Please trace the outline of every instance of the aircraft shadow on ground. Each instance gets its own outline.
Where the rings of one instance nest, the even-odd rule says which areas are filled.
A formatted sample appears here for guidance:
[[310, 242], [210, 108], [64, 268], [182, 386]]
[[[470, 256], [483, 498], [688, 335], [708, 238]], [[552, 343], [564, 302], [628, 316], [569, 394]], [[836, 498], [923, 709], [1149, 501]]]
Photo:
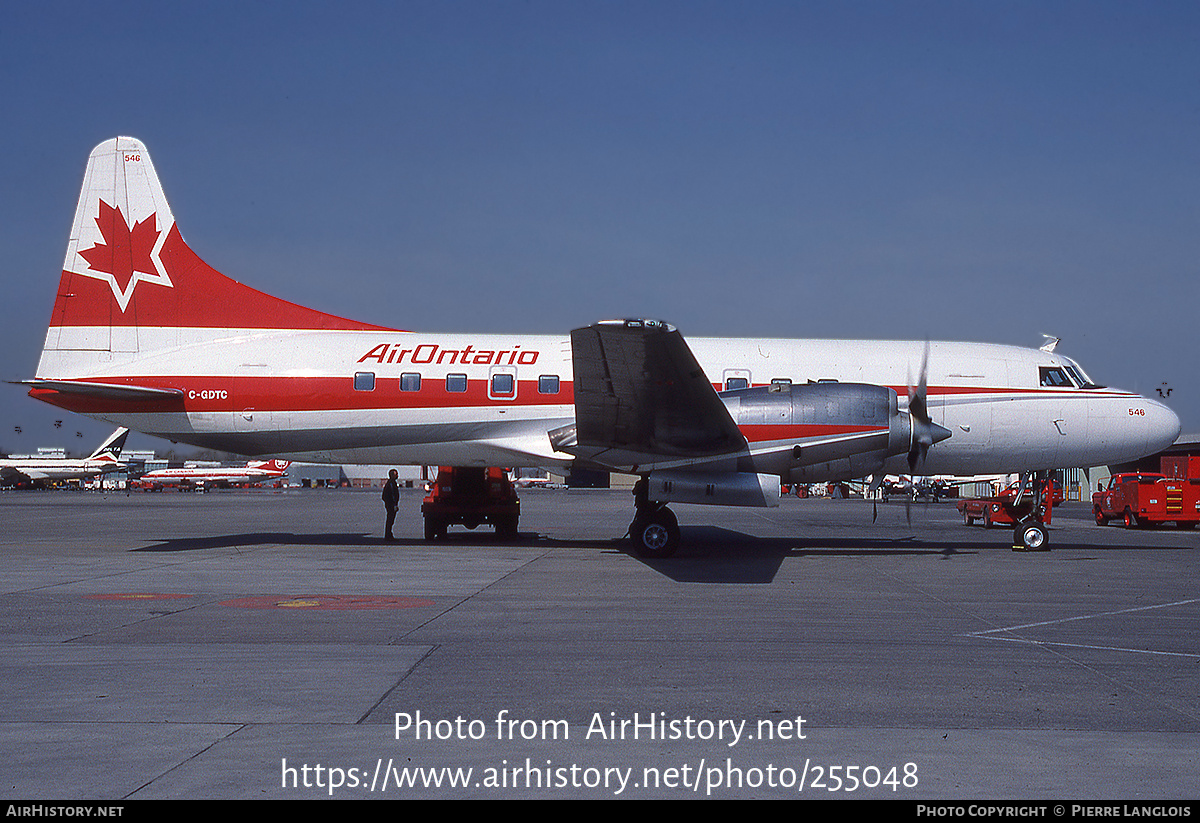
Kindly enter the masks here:
[[[696, 583], [768, 583], [774, 580], [784, 559], [810, 557], [864, 557], [927, 556], [946, 560], [996, 551], [1011, 551], [1011, 543], [999, 531], [947, 540], [930, 539], [913, 535], [892, 538], [876, 537], [760, 537], [717, 526], [695, 526], [682, 528], [683, 545], [674, 557], [661, 559], [642, 558], [627, 538], [553, 538], [534, 532], [521, 532], [516, 539], [505, 539], [487, 531], [451, 532], [438, 541], [402, 537], [390, 542], [369, 533], [327, 533], [305, 534], [266, 532], [174, 538], [169, 538], [129, 551], [166, 553], [269, 546], [366, 547], [403, 550], [493, 545], [546, 549], [588, 549], [625, 554], [673, 581]], [[1050, 551], [1084, 551], [1094, 555], [1115, 551], [1178, 550], [1178, 546], [1112, 544], [1104, 546], [1088, 541], [1054, 541]]]
[[[759, 537], [716, 526], [683, 527], [683, 546], [675, 557], [659, 560], [638, 559], [668, 577], [679, 582], [736, 583], [768, 583], [773, 581], [785, 559], [803, 557], [926, 555], [947, 557], [975, 551], [962, 545], [915, 539], [852, 538]], [[624, 549], [633, 556], [638, 557], [628, 542]]]
[[244, 548], [267, 545], [320, 546], [353, 546], [386, 545], [382, 538], [360, 533], [340, 533], [300, 534], [275, 532], [211, 535], [206, 537], [162, 538], [152, 545], [129, 549], [136, 552], [173, 552], [228, 548]]
[[453, 548], [457, 545], [535, 546], [546, 547], [560, 546], [609, 548], [614, 542], [606, 539], [570, 541], [552, 541], [532, 532], [521, 532], [516, 539], [503, 538], [490, 531], [474, 531], [451, 532], [437, 541], [430, 541], [420, 538], [398, 538], [393, 541], [386, 541], [380, 536], [367, 533], [328, 533], [302, 534], [278, 532], [247, 533], [201, 537], [161, 538], [156, 543], [129, 550], [136, 552], [176, 552], [228, 548], [247, 548], [269, 545], [302, 546], [325, 546], [402, 548]]
[[596, 547], [615, 553], [625, 554], [661, 574], [677, 582], [730, 583], [770, 583], [775, 577], [784, 559], [808, 556], [859, 556], [914, 555], [949, 556], [976, 553], [975, 547], [965, 547], [960, 543], [920, 540], [910, 537], [895, 539], [872, 538], [810, 539], [791, 537], [758, 537], [719, 526], [682, 527], [682, 545], [677, 554], [669, 558], [653, 559], [640, 557], [631, 541], [624, 539], [600, 541], [543, 538], [537, 544], [549, 548], [573, 548]]
[[[716, 526], [682, 527], [683, 545], [674, 557], [662, 559], [649, 559], [639, 556], [630, 540], [612, 540], [603, 545], [607, 550], [628, 555], [676, 582], [727, 583], [768, 583], [773, 581], [785, 559], [809, 557], [930, 557], [948, 561], [995, 552], [1012, 553], [1010, 538], [1000, 530], [948, 540], [907, 535], [900, 537], [760, 537]], [[1053, 552], [1087, 552], [1071, 559], [1086, 560], [1107, 552], [1177, 550], [1178, 546], [1144, 545], [1100, 545], [1087, 541], [1057, 539], [1048, 553], [1028, 553], [1029, 558], [1053, 556]], [[577, 548], [595, 545], [594, 541], [544, 540], [539, 545]]]

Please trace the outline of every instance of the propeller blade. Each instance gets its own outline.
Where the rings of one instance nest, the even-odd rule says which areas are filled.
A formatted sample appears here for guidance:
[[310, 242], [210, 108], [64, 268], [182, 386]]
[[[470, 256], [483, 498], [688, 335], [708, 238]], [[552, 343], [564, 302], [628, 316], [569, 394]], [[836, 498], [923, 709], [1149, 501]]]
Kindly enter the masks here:
[[951, 437], [950, 431], [932, 422], [928, 409], [927, 396], [927, 373], [930, 343], [926, 340], [919, 378], [916, 386], [910, 386], [908, 406], [911, 418], [911, 444], [908, 456], [908, 464], [911, 472], [915, 474], [922, 473], [917, 469], [923, 469], [928, 450], [934, 444]]

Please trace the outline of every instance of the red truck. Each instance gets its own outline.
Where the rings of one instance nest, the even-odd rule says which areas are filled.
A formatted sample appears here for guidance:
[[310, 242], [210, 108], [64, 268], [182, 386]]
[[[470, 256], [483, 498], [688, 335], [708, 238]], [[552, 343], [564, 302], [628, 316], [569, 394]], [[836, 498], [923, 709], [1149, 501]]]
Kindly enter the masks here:
[[457, 524], [473, 529], [484, 523], [494, 525], [498, 536], [509, 540], [517, 536], [520, 505], [516, 492], [504, 469], [495, 467], [440, 467], [429, 495], [424, 498], [422, 510], [426, 540], [435, 540], [444, 537], [449, 526]]
[[1097, 525], [1105, 525], [1112, 521], [1119, 521], [1127, 528], [1154, 526], [1172, 522], [1179, 528], [1192, 529], [1200, 522], [1200, 457], [1163, 457], [1161, 463], [1161, 473], [1129, 472], [1116, 474], [1092, 496], [1093, 511]]

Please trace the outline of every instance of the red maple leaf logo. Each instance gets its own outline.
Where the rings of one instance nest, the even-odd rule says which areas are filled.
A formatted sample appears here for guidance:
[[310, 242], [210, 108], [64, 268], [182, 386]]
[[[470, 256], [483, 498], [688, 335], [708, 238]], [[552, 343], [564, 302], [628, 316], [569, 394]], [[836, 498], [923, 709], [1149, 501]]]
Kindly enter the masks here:
[[157, 276], [158, 273], [151, 256], [160, 233], [156, 227], [156, 213], [151, 215], [130, 228], [119, 207], [114, 208], [101, 200], [99, 215], [95, 221], [105, 241], [79, 253], [88, 263], [92, 270], [112, 275], [120, 292], [125, 293], [135, 271]]

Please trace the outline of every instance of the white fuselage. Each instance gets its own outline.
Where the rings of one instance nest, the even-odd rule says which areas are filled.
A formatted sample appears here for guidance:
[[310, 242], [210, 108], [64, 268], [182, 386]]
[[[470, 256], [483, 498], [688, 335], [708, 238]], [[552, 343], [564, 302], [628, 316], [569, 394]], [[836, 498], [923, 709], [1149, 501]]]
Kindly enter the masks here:
[[[92, 358], [66, 338], [88, 338], [87, 328], [53, 329], [38, 374], [170, 388], [180, 391], [182, 408], [131, 412], [98, 401], [84, 412], [169, 439], [253, 455], [322, 462], [563, 467], [573, 458], [552, 448], [546, 432], [574, 421], [571, 345], [568, 337], [493, 335], [452, 335], [375, 331], [294, 331], [138, 328], [122, 330], [135, 337]], [[928, 403], [932, 420], [953, 433], [929, 451], [924, 473], [966, 475], [1117, 463], [1163, 449], [1178, 435], [1179, 419], [1163, 405], [1130, 392], [1087, 385], [1070, 359], [1049, 352], [1002, 345], [929, 342]], [[921, 368], [925, 342], [690, 338], [687, 344], [718, 391], [732, 385], [769, 385], [772, 381], [864, 383], [891, 387], [904, 399]], [[1048, 386], [1043, 369], [1075, 374], [1075, 380]], [[903, 457], [894, 457], [886, 469], [893, 473], [908, 471]], [[750, 455], [779, 442], [750, 442]], [[56, 363], [60, 348], [70, 356]], [[67, 361], [75, 375], [62, 374]]]
[[139, 482], [160, 485], [223, 483], [254, 483], [277, 479], [284, 476], [284, 472], [239, 468], [218, 469], [176, 468], [174, 469], [161, 469], [146, 473], [138, 478]]

